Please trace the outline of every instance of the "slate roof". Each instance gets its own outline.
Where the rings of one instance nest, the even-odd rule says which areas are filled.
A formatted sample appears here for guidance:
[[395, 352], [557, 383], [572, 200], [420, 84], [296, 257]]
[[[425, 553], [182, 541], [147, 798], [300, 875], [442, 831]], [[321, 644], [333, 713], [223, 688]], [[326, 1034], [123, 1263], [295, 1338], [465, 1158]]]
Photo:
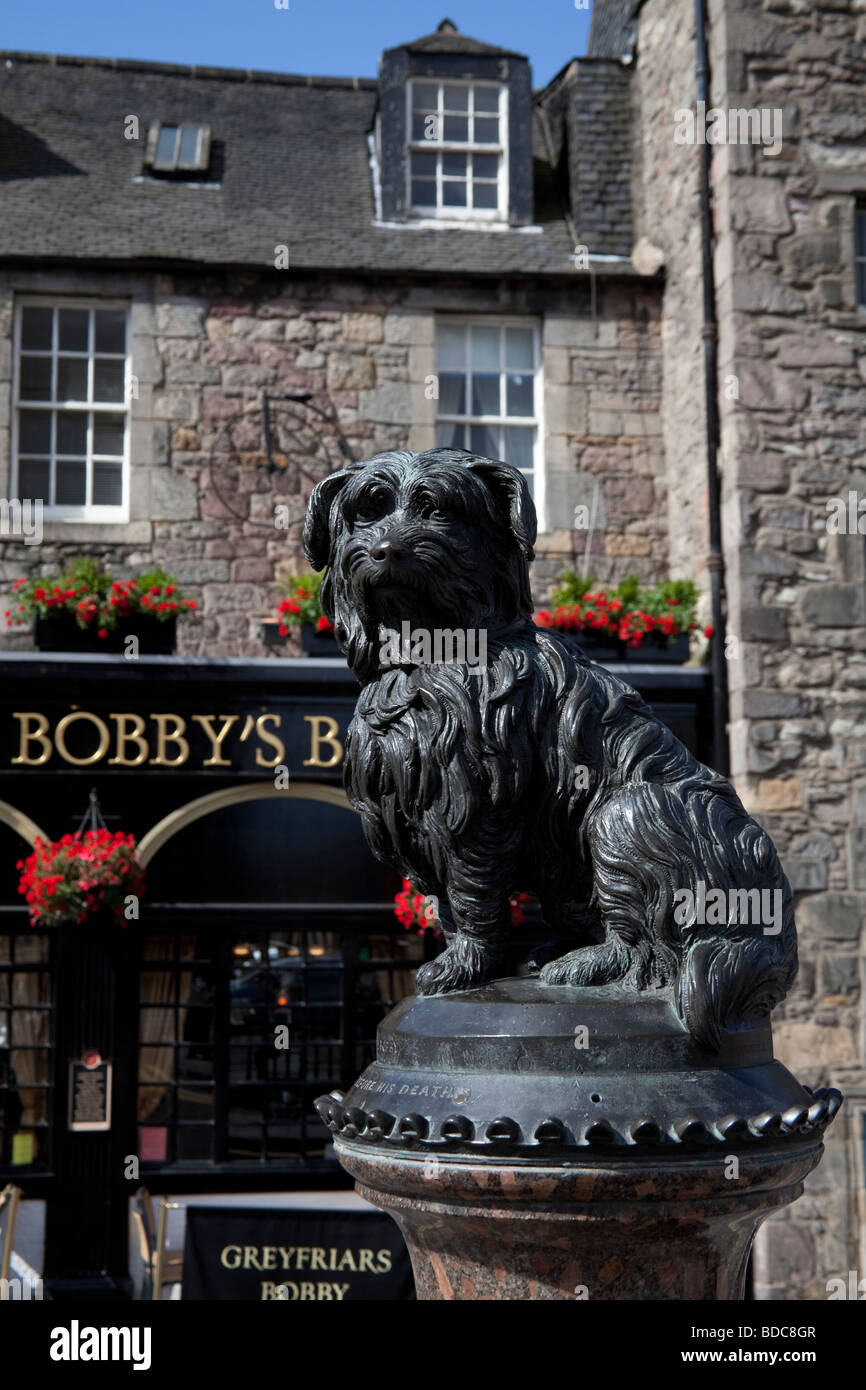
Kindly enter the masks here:
[[[368, 133], [372, 130], [377, 99], [375, 80], [309, 77], [120, 60], [0, 52], [0, 259], [88, 260], [109, 263], [274, 266], [275, 246], [288, 244], [290, 269], [347, 272], [502, 275], [571, 274], [574, 239], [566, 224], [538, 113], [534, 116], [535, 219], [543, 231], [377, 227]], [[194, 186], [144, 176], [143, 159], [148, 128], [153, 121], [211, 125], [217, 186]], [[131, 113], [139, 118], [140, 140], [124, 139], [124, 120]]]
[[458, 32], [452, 21], [444, 19], [434, 33], [398, 46], [416, 52], [502, 56], [526, 58], [524, 55], [474, 39]]
[[633, 55], [637, 16], [642, 0], [594, 0], [592, 11], [587, 56], [620, 59], [626, 55]]

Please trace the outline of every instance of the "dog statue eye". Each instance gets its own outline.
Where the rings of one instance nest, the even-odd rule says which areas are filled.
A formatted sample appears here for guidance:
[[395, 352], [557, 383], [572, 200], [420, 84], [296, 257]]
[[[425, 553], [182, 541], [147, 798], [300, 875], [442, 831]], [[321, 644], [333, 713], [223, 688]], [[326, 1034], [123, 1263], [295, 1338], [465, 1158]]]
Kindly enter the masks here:
[[374, 493], [361, 498], [355, 506], [355, 519], [362, 522], [371, 522], [379, 519], [387, 514], [391, 500], [386, 493]]
[[432, 520], [436, 522], [447, 522], [452, 519], [446, 511], [431, 504], [427, 504], [422, 509], [421, 515], [426, 519]]

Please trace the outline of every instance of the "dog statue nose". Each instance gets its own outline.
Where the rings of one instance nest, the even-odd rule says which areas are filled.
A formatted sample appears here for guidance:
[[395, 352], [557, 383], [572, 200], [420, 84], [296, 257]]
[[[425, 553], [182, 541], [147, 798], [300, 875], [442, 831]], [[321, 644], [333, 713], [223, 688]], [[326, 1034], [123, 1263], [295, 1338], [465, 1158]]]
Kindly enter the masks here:
[[392, 541], [387, 539], [382, 539], [375, 545], [371, 551], [372, 558], [379, 561], [386, 561], [398, 557], [403, 554], [403, 549]]

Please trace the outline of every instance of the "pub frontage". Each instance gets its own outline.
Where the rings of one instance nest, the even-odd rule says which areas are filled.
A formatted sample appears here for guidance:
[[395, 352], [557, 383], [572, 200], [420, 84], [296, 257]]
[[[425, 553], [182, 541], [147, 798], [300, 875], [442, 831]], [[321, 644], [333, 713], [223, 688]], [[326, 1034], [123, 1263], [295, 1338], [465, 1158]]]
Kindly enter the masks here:
[[[14, 1182], [26, 1203], [45, 1203], [43, 1286], [51, 1296], [130, 1297], [129, 1213], [137, 1189], [176, 1196], [248, 1195], [251, 1207], [266, 1194], [297, 1192], [328, 1227], [327, 1195], [350, 1187], [312, 1105], [314, 1098], [351, 1082], [372, 1058], [377, 1025], [398, 1000], [413, 992], [413, 971], [436, 944], [400, 925], [393, 908], [400, 878], [372, 858], [342, 788], [342, 758], [358, 685], [341, 658], [238, 660], [19, 653], [0, 659], [0, 885], [0, 1184]], [[19, 891], [20, 865], [37, 837], [54, 841], [80, 827], [94, 792], [106, 828], [132, 834], [147, 881], [120, 923], [98, 919], [52, 927], [33, 926]], [[698, 755], [708, 759], [711, 727], [709, 675], [705, 668], [645, 664], [617, 668]], [[522, 931], [530, 936], [542, 928], [530, 903]]]

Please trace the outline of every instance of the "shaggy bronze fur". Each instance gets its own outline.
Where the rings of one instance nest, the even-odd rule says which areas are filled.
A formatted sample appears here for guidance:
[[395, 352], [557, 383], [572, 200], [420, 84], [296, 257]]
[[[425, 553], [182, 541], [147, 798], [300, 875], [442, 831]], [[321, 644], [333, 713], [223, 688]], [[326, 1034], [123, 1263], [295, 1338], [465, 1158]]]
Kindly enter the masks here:
[[[569, 641], [534, 626], [528, 572], [537, 525], [526, 479], [509, 465], [444, 447], [422, 453], [390, 452], [343, 469], [320, 482], [311, 495], [304, 534], [309, 563], [327, 571], [320, 593], [340, 646], [363, 686], [346, 743], [346, 787], [373, 852], [438, 900], [447, 949], [417, 972], [418, 993], [435, 994], [477, 987], [500, 971], [510, 933], [509, 894], [518, 889], [537, 894], [546, 923], [559, 935], [573, 935], [575, 949], [543, 966], [545, 982], [575, 986], [618, 984], [634, 991], [667, 988], [684, 1024], [699, 1043], [716, 1050], [722, 1031], [768, 1012], [787, 993], [797, 967], [792, 895], [769, 837], [748, 815], [728, 782], [696, 760], [631, 688], [575, 650]], [[383, 663], [383, 632], [408, 622], [413, 630], [472, 629], [486, 634], [486, 665], [480, 669], [458, 661]], [[778, 890], [782, 909], [778, 929], [727, 914], [722, 922], [676, 921], [673, 895], [687, 888], [698, 898], [704, 889]]]

